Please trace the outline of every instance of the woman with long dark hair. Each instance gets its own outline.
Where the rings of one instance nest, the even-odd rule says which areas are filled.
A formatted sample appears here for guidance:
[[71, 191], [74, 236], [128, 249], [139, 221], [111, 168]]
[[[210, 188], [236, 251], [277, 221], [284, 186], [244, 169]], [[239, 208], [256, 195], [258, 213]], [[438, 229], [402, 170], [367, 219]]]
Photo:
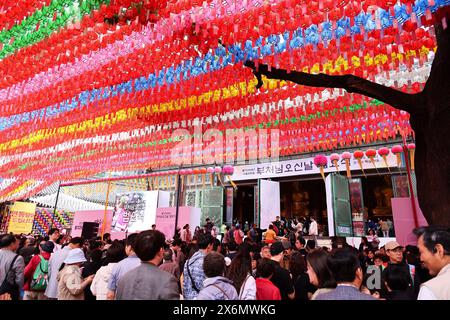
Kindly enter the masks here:
[[363, 253], [365, 249], [370, 249], [371, 247], [371, 246], [368, 241], [367, 237], [363, 236], [362, 238], [361, 236], [361, 242], [359, 246], [359, 253]]
[[315, 286], [319, 290], [316, 290], [311, 298], [313, 301], [320, 294], [328, 292], [336, 288], [336, 282], [332, 273], [327, 263], [328, 253], [320, 249], [310, 252], [307, 256], [307, 271], [311, 284]]
[[240, 248], [236, 256], [232, 261], [227, 271], [227, 278], [233, 281], [233, 284], [239, 294], [239, 300], [256, 300], [256, 283], [254, 278], [252, 275], [252, 268], [250, 252], [250, 248], [247, 244], [243, 244]]
[[291, 254], [289, 264], [289, 268], [295, 288], [295, 300], [299, 300], [304, 301], [308, 300], [310, 295], [314, 292], [314, 287], [310, 283], [308, 274], [306, 272], [306, 264], [305, 259], [301, 253], [296, 251]]

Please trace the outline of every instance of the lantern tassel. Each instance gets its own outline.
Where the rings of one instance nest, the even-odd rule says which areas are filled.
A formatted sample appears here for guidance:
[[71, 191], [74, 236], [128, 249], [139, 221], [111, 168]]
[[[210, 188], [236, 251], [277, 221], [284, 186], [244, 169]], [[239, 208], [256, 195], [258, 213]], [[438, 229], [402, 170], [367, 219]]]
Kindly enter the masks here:
[[347, 176], [350, 180], [352, 177], [351, 178], [350, 164], [350, 159], [345, 159], [346, 168]]
[[237, 186], [232, 180], [230, 175], [228, 175], [226, 176], [228, 180], [234, 189], [237, 190]]
[[410, 154], [411, 170], [415, 171], [414, 170], [416, 169], [414, 169], [414, 165], [415, 161], [414, 163], [415, 153], [415, 149], [410, 149]]
[[384, 161], [389, 172], [390, 173], [391, 172], [390, 169], [389, 165], [387, 161], [387, 156], [386, 155], [382, 155], [382, 157]]
[[325, 180], [324, 167], [322, 166], [319, 167], [320, 171], [320, 172], [325, 183]]

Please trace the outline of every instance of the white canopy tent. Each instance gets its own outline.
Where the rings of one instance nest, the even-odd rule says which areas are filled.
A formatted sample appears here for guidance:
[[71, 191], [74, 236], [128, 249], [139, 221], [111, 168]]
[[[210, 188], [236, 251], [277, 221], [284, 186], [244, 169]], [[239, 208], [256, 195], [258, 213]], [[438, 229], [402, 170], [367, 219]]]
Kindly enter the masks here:
[[[79, 199], [65, 194], [61, 192], [58, 199], [57, 208], [59, 209], [71, 211], [99, 210], [105, 209], [105, 206], [100, 204]], [[46, 205], [44, 206], [54, 207], [56, 200], [56, 193], [52, 194], [38, 197], [33, 197], [28, 200], [36, 203], [40, 205]], [[115, 208], [108, 206], [109, 211]]]

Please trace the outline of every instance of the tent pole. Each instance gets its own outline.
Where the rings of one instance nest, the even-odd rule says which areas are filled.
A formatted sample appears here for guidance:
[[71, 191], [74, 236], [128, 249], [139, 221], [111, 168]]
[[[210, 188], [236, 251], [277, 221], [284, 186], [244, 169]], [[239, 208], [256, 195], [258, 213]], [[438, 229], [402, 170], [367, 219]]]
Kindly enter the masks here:
[[[104, 233], [105, 233], [107, 214], [108, 206], [110, 190], [111, 188], [111, 180], [109, 180], [107, 189], [105, 207], [103, 219], [102, 226], [101, 240], [103, 241]], [[111, 171], [109, 174], [109, 179], [111, 176]]]
[[55, 220], [56, 214], [57, 205], [59, 197], [61, 186], [61, 182], [59, 182], [59, 184], [56, 198], [54, 208], [52, 221], [51, 228], [53, 228], [55, 224]]

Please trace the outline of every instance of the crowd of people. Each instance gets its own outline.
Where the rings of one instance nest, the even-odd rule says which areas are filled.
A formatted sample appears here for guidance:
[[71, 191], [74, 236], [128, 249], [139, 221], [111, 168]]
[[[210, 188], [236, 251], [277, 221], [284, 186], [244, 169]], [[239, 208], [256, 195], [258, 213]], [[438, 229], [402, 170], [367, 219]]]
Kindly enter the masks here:
[[265, 232], [254, 225], [243, 226], [239, 224], [219, 229], [208, 219], [202, 228], [197, 228], [192, 234], [188, 224], [169, 241], [155, 226], [150, 230], [129, 235], [125, 240], [111, 240], [109, 234], [93, 239], [62, 237], [58, 229], [51, 229], [47, 237], [17, 236], [10, 234], [2, 235], [0, 239], [0, 300], [41, 300], [45, 299], [62, 300], [179, 300], [365, 300], [384, 299], [389, 300], [450, 299], [450, 233], [448, 229], [436, 227], [423, 227], [415, 230], [418, 240], [417, 246], [409, 246], [405, 248], [395, 241], [388, 242], [382, 247], [364, 238], [359, 248], [349, 247], [344, 238], [334, 237], [331, 248], [318, 247], [314, 237], [306, 241], [303, 227], [293, 224], [295, 232], [279, 233], [282, 226], [277, 218]]

